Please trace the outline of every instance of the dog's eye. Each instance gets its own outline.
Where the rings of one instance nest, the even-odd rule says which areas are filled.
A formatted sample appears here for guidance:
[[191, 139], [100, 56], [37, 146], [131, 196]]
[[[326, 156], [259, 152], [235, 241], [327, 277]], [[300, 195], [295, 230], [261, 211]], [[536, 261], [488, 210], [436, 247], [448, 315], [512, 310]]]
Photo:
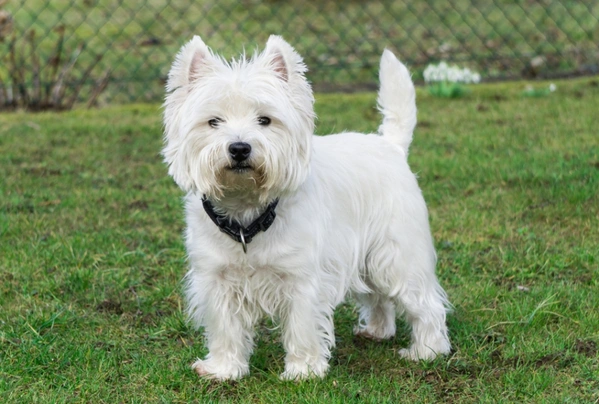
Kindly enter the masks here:
[[219, 118], [213, 118], [208, 121], [209, 127], [210, 125], [213, 129], [214, 128], [218, 127], [219, 123], [220, 123], [223, 121]]
[[261, 116], [263, 117], [259, 117], [258, 120], [259, 125], [263, 126], [267, 126], [271, 123], [271, 119], [265, 116]]

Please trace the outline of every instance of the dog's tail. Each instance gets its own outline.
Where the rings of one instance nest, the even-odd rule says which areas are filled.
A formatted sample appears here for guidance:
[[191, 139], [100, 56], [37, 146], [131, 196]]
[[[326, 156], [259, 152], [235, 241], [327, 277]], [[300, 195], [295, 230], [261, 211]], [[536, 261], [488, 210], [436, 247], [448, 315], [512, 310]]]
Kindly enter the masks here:
[[407, 68], [396, 58], [392, 52], [386, 49], [383, 54], [381, 59], [379, 76], [380, 78], [380, 88], [378, 96], [378, 107], [383, 116], [383, 120], [382, 124], [379, 128], [379, 132], [392, 143], [398, 145], [407, 155], [410, 144], [412, 140], [413, 131], [416, 125], [416, 115], [415, 90], [410, 74]]

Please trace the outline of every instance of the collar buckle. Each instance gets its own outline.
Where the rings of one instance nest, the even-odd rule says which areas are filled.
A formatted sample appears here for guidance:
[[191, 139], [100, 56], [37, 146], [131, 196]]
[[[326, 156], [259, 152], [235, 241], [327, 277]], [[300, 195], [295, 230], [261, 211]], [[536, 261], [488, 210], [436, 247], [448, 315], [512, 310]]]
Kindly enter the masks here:
[[241, 242], [244, 253], [247, 254], [247, 246], [243, 231], [243, 230], [241, 227], [239, 230], [240, 238], [240, 242]]

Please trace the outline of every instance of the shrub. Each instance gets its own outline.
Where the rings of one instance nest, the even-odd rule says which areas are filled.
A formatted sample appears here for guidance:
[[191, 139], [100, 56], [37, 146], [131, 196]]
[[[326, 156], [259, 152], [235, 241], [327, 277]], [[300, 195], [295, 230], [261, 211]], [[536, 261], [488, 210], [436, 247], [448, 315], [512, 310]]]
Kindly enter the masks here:
[[[80, 98], [81, 90], [89, 81], [93, 69], [103, 57], [98, 54], [80, 77], [76, 78], [72, 75], [73, 69], [85, 44], [80, 44], [68, 57], [64, 47], [65, 28], [60, 25], [56, 30], [58, 37], [53, 50], [49, 57], [44, 60], [39, 56], [40, 50], [36, 43], [36, 34], [34, 30], [30, 30], [25, 36], [18, 38], [15, 33], [7, 34], [6, 29], [0, 31], [3, 35], [0, 39], [3, 43], [9, 35], [7, 56], [4, 61], [5, 70], [0, 75], [0, 109], [22, 108], [33, 111], [50, 110], [69, 110]], [[94, 80], [87, 98], [87, 107], [94, 105], [98, 96], [105, 88], [109, 81], [110, 70], [106, 70], [99, 79]], [[10, 16], [6, 21], [11, 21]]]

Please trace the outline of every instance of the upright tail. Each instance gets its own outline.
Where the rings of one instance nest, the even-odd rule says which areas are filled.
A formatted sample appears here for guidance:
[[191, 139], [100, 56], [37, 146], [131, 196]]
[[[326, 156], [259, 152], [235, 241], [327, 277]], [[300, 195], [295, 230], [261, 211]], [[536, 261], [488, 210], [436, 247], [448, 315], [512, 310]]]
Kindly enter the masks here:
[[379, 76], [380, 78], [380, 88], [378, 96], [378, 107], [383, 116], [383, 120], [382, 124], [379, 128], [379, 132], [392, 143], [398, 145], [407, 154], [417, 120], [416, 114], [415, 89], [408, 70], [394, 55], [391, 51], [385, 50], [381, 59]]

